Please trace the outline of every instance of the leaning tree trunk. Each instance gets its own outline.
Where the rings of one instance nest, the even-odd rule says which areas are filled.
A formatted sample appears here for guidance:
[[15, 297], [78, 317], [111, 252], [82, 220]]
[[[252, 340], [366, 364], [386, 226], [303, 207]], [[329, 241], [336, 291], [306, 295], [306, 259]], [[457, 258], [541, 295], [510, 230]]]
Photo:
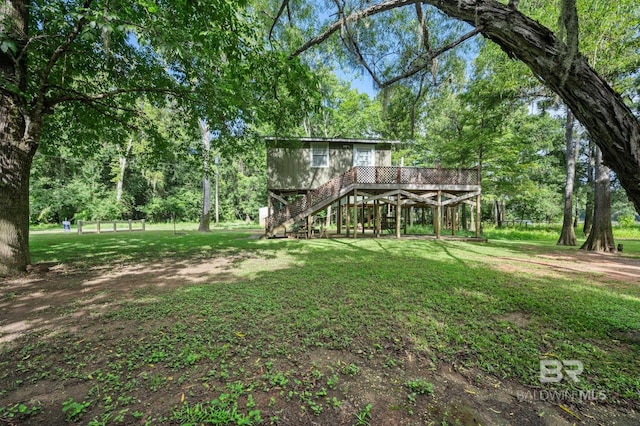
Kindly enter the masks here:
[[[521, 61], [568, 105], [602, 151], [603, 160], [616, 174], [638, 212], [640, 212], [640, 123], [618, 93], [589, 65], [587, 59], [578, 53], [577, 55], [549, 29], [532, 19], [517, 11], [516, 2], [511, 2], [511, 7], [494, 0], [422, 0], [450, 17], [464, 21], [473, 26], [487, 38], [499, 45], [508, 55]], [[400, 7], [415, 5], [415, 0], [388, 0], [356, 11], [332, 24], [322, 33], [299, 48], [293, 55], [297, 55], [311, 47], [323, 42], [333, 33], [344, 29], [345, 22], [353, 22]]]
[[576, 156], [576, 142], [573, 136], [574, 116], [568, 108], [567, 110], [565, 140], [566, 142], [566, 174], [564, 196], [564, 209], [562, 230], [557, 245], [575, 246], [577, 243], [573, 223], [573, 193], [575, 176]]
[[203, 177], [202, 181], [203, 185], [203, 207], [198, 230], [200, 232], [210, 232], [211, 210], [211, 193], [210, 170], [210, 134], [208, 125], [205, 120], [200, 120], [199, 124], [201, 132], [203, 151]]
[[522, 61], [550, 88], [562, 98], [589, 133], [601, 150], [604, 163], [613, 169], [636, 209], [640, 213], [640, 123], [618, 93], [613, 90], [603, 78], [599, 76], [582, 55], [573, 56], [571, 50], [547, 28], [513, 9], [494, 0], [426, 0], [431, 4], [450, 16], [463, 20], [480, 29], [483, 35], [496, 43], [509, 55]]
[[611, 218], [610, 170], [609, 168], [602, 163], [602, 156], [600, 150], [596, 148], [596, 176], [594, 200], [595, 205], [593, 223], [591, 231], [587, 239], [580, 249], [591, 251], [616, 252], [616, 249], [612, 231]]
[[584, 235], [588, 235], [590, 233], [593, 221], [594, 199], [594, 180], [595, 158], [595, 149], [592, 141], [590, 139], [588, 148], [589, 152], [588, 156], [587, 173], [586, 198], [587, 198], [585, 209], [585, 216], [583, 230]]

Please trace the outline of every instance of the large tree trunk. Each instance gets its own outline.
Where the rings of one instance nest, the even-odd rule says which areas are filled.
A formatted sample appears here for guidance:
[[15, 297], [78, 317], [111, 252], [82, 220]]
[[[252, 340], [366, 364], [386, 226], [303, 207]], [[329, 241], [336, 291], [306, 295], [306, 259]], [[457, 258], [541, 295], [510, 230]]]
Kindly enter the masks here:
[[[42, 114], [31, 111], [23, 98], [7, 87], [6, 83], [10, 83], [21, 91], [26, 90], [26, 54], [17, 60], [10, 50], [6, 52], [0, 50], [0, 78], [2, 82], [0, 89], [0, 275], [6, 275], [24, 271], [30, 262], [29, 251], [29, 179], [31, 164], [39, 142], [42, 126]], [[26, 3], [20, 1], [5, 1], [0, 4], [0, 16], [11, 18], [0, 20], [0, 31], [8, 36], [14, 42], [19, 53], [25, 45], [28, 32], [28, 15]]]
[[25, 271], [30, 262], [29, 249], [29, 181], [31, 164], [35, 153], [35, 147], [31, 144], [15, 144], [16, 133], [24, 133], [25, 123], [22, 117], [11, 116], [8, 110], [6, 97], [1, 97], [0, 104], [0, 163], [0, 276]]
[[595, 158], [595, 148], [591, 139], [589, 142], [589, 149], [587, 171], [586, 199], [587, 198], [585, 209], [585, 216], [583, 230], [584, 235], [588, 235], [590, 233], [593, 221], [594, 199], [594, 180]]
[[573, 192], [575, 176], [576, 156], [576, 142], [573, 136], [574, 117], [570, 110], [567, 110], [565, 139], [566, 143], [566, 173], [564, 197], [563, 227], [557, 245], [575, 246], [577, 243], [573, 223]]
[[612, 231], [611, 218], [610, 170], [609, 168], [602, 163], [602, 156], [600, 150], [596, 149], [596, 171], [595, 194], [594, 198], [595, 204], [593, 223], [591, 231], [587, 239], [580, 249], [594, 251], [615, 252], [616, 249]]
[[[509, 56], [517, 58], [524, 63], [552, 90], [558, 94], [588, 131], [601, 150], [604, 162], [615, 172], [638, 212], [640, 212], [640, 123], [620, 96], [596, 73], [583, 56], [577, 55], [549, 29], [511, 7], [493, 0], [422, 0], [451, 17], [462, 20], [477, 28], [484, 36], [499, 45]], [[324, 41], [332, 34], [344, 28], [344, 21], [352, 22], [403, 6], [415, 6], [415, 0], [389, 0], [355, 12], [331, 25], [320, 35], [309, 41], [294, 53], [294, 56], [309, 48]]]
[[205, 120], [200, 120], [199, 124], [201, 132], [203, 152], [203, 177], [202, 181], [203, 185], [203, 207], [198, 230], [200, 232], [210, 232], [211, 210], [211, 193], [210, 170], [210, 134], [208, 125]]

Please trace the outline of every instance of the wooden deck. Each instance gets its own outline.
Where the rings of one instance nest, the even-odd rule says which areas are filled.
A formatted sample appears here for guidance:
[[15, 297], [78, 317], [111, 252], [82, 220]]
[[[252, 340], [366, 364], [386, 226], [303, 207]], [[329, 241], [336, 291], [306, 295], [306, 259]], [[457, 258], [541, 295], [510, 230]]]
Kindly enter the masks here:
[[[350, 213], [351, 207], [357, 219], [357, 209], [374, 209], [377, 233], [381, 234], [382, 219], [381, 206], [385, 205], [394, 212], [394, 217], [401, 217], [402, 208], [414, 206], [427, 206], [433, 208], [435, 236], [441, 236], [441, 221], [444, 209], [465, 203], [475, 208], [476, 222], [480, 223], [480, 199], [481, 193], [480, 172], [478, 168], [466, 169], [424, 168], [410, 167], [355, 167], [316, 188], [305, 192], [290, 202], [284, 198], [281, 191], [269, 190], [269, 208], [271, 213], [266, 220], [266, 235], [274, 235], [279, 227], [283, 231], [296, 222], [302, 222], [306, 228], [311, 229], [310, 217], [337, 202], [338, 208], [339, 224], [343, 222], [340, 213], [346, 209], [347, 234], [349, 233]], [[395, 220], [396, 236], [400, 238], [400, 222]], [[479, 237], [479, 227], [476, 237]], [[339, 235], [341, 230], [338, 225]]]

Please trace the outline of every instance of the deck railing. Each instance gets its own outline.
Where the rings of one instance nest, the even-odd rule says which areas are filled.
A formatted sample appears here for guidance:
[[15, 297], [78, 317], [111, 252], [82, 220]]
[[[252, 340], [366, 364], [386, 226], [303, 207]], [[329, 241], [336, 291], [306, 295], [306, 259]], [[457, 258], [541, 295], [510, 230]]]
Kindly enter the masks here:
[[342, 189], [354, 184], [384, 184], [407, 185], [480, 185], [480, 174], [478, 168], [466, 169], [426, 168], [412, 167], [360, 166], [353, 168], [330, 180], [317, 188], [310, 191], [304, 196], [276, 211], [266, 218], [266, 228], [270, 230], [292, 218], [293, 218], [328, 199], [337, 196]]

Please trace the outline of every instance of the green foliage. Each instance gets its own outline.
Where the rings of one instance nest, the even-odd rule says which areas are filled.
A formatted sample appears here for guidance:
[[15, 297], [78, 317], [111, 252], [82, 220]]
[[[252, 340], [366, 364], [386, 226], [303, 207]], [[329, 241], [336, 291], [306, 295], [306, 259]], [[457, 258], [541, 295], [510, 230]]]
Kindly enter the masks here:
[[86, 411], [93, 403], [93, 401], [88, 401], [78, 402], [73, 399], [74, 398], [70, 398], [62, 403], [62, 411], [65, 415], [66, 421], [75, 421], [79, 420]]
[[13, 419], [22, 419], [30, 416], [34, 416], [42, 411], [42, 407], [38, 405], [29, 406], [22, 403], [16, 403], [16, 404], [4, 407], [0, 407], [0, 419], [9, 422]]
[[630, 213], [621, 214], [617, 216], [617, 220], [621, 227], [630, 228], [634, 226], [636, 223], [636, 216], [635, 212], [628, 212]]
[[367, 404], [366, 406], [357, 413], [355, 415], [356, 419], [356, 423], [355, 424], [359, 426], [365, 426], [370, 424], [372, 404]]
[[247, 408], [249, 413], [245, 414], [239, 411], [237, 394], [231, 393], [229, 394], [222, 394], [217, 398], [207, 403], [198, 403], [191, 405], [185, 402], [179, 408], [174, 410], [171, 420], [179, 422], [183, 424], [239, 425], [251, 425], [261, 423], [261, 415], [260, 410], [254, 410]]
[[195, 191], [184, 191], [184, 190], [174, 195], [169, 195], [165, 198], [155, 197], [150, 200], [150, 202], [140, 208], [146, 214], [147, 218], [154, 222], [167, 222], [172, 220], [183, 221], [194, 220], [199, 217], [201, 206], [201, 194]]
[[434, 385], [423, 378], [419, 378], [411, 380], [404, 383], [404, 386], [411, 392], [420, 395], [432, 395], [434, 392]]

